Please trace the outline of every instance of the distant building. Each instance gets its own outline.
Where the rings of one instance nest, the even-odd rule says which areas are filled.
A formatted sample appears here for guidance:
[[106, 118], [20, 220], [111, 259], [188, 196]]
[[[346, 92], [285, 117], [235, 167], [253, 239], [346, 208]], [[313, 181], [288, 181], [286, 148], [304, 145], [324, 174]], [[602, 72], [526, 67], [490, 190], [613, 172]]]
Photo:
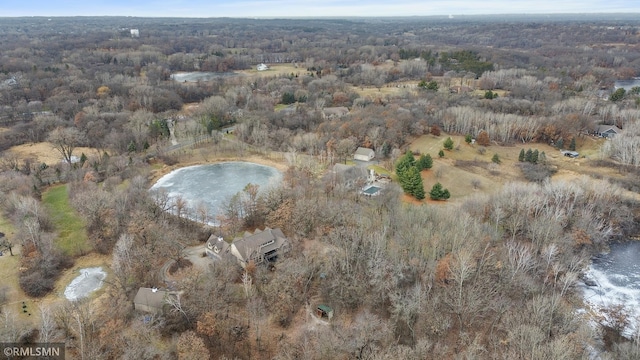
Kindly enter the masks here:
[[169, 297], [177, 298], [180, 294], [164, 290], [160, 290], [156, 288], [139, 288], [139, 289], [134, 299], [134, 306], [135, 310], [145, 312], [156, 314], [164, 312], [164, 306], [168, 304]]
[[599, 125], [596, 127], [595, 134], [598, 136], [606, 138], [611, 138], [618, 134], [622, 131], [621, 129], [614, 125]]
[[138, 38], [140, 36], [139, 31], [139, 29], [130, 29], [130, 33], [132, 38]]
[[375, 153], [374, 150], [368, 148], [360, 147], [356, 150], [356, 151], [354, 155], [354, 160], [367, 161], [371, 161], [375, 157]]
[[561, 151], [562, 155], [567, 157], [576, 158], [579, 156], [579, 153], [575, 151], [574, 151], [565, 150]]
[[266, 64], [262, 63], [258, 65], [257, 66], [257, 70], [260, 71], [264, 71], [269, 69], [269, 68]]

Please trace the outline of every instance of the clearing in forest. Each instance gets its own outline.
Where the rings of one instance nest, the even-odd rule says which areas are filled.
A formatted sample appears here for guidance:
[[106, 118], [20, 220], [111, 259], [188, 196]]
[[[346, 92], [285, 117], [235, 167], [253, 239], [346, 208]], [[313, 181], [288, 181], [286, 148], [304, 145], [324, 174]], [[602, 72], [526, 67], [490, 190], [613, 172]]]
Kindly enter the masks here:
[[67, 185], [59, 185], [50, 188], [43, 193], [43, 202], [48, 208], [58, 236], [55, 244], [68, 256], [77, 256], [86, 253], [91, 250], [86, 231], [84, 222], [82, 219], [70, 205]]

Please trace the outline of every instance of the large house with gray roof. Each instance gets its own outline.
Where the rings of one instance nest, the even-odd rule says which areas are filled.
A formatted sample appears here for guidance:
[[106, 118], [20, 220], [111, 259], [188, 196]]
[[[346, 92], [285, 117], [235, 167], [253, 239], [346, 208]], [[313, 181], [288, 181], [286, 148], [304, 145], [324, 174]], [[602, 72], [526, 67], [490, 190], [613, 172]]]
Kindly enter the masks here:
[[253, 233], [247, 232], [241, 237], [235, 238], [230, 245], [224, 241], [221, 237], [211, 236], [207, 242], [206, 249], [207, 254], [213, 257], [221, 257], [225, 255], [233, 255], [237, 260], [240, 265], [244, 268], [248, 263], [253, 262], [257, 264], [267, 261], [273, 260], [278, 256], [287, 253], [290, 249], [290, 245], [288, 240], [280, 229], [271, 229], [267, 227], [263, 230], [258, 229]]

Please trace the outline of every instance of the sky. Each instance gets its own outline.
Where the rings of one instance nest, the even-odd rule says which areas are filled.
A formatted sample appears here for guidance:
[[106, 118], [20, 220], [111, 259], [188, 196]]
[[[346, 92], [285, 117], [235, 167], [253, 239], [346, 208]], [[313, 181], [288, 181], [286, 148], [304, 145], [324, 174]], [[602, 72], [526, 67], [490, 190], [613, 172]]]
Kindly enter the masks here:
[[0, 17], [31, 16], [127, 16], [154, 17], [258, 17], [263, 18], [286, 17], [401, 16], [462, 15], [495, 14], [546, 14], [569, 13], [640, 13], [640, 0], [439, 0], [374, 0], [368, 1], [346, 0], [153, 0], [0, 0]]

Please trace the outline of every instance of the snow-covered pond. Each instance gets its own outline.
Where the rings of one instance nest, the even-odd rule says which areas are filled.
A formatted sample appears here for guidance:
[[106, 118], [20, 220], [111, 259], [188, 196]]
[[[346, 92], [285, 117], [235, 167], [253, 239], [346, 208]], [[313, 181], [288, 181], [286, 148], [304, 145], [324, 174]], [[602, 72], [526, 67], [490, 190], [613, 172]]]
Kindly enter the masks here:
[[632, 79], [624, 80], [619, 80], [615, 81], [614, 88], [616, 89], [623, 88], [627, 91], [629, 91], [634, 87], [640, 87], [640, 78], [636, 78]]
[[248, 162], [225, 162], [214, 164], [190, 166], [173, 171], [161, 178], [151, 187], [151, 191], [166, 191], [170, 203], [180, 197], [187, 205], [187, 216], [197, 221], [202, 221], [197, 209], [206, 208], [207, 213], [206, 223], [215, 224], [215, 220], [225, 203], [236, 194], [242, 191], [249, 184], [259, 185], [260, 191], [279, 184], [282, 180], [282, 173], [275, 168]]
[[80, 275], [73, 279], [71, 282], [66, 288], [63, 295], [69, 300], [77, 300], [89, 296], [90, 293], [101, 288], [103, 284], [103, 281], [107, 275], [101, 267], [95, 267], [89, 268], [80, 269]]
[[237, 76], [238, 74], [231, 72], [182, 72], [180, 73], [175, 73], [170, 75], [171, 79], [177, 82], [190, 82], [207, 81], [234, 76]]
[[609, 253], [602, 254], [594, 258], [592, 263], [585, 275], [595, 282], [596, 286], [582, 286], [585, 300], [593, 310], [601, 314], [601, 310], [613, 306], [622, 305], [631, 319], [629, 327], [624, 331], [625, 335], [631, 335], [637, 327], [640, 319], [640, 241], [632, 241], [628, 242], [611, 244]]

